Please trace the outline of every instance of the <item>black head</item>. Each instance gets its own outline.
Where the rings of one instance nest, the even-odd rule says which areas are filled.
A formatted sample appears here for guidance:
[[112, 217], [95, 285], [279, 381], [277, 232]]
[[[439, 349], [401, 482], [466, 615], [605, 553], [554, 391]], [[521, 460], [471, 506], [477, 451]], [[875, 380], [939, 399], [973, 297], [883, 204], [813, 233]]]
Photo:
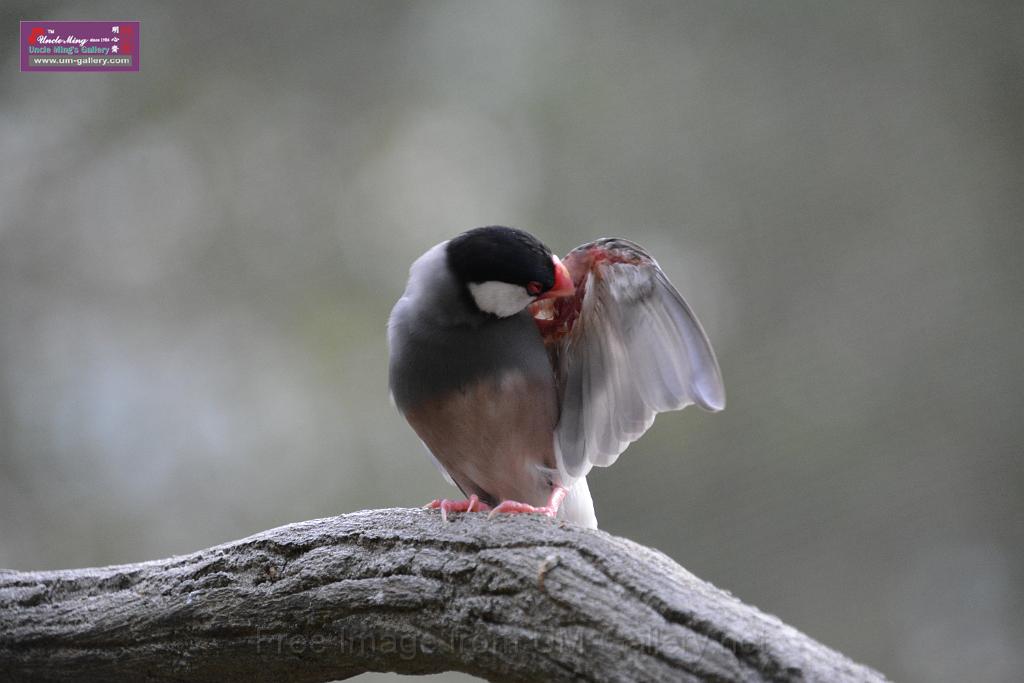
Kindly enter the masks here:
[[555, 284], [556, 274], [551, 250], [527, 232], [514, 228], [498, 226], [490, 226], [469, 230], [450, 240], [447, 247], [449, 265], [457, 277], [464, 283], [504, 282], [531, 289], [534, 295], [550, 290]]
[[491, 226], [470, 230], [450, 240], [447, 247], [447, 261], [454, 275], [464, 286], [464, 292], [480, 312], [502, 318], [517, 314], [537, 300], [567, 295], [573, 292], [572, 278], [566, 268], [548, 248], [530, 234], [514, 228]]

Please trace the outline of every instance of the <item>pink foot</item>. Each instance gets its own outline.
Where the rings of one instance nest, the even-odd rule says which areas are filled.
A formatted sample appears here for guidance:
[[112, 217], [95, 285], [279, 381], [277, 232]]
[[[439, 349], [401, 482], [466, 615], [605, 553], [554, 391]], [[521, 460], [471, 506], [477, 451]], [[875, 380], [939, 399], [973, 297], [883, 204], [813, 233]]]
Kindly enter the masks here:
[[462, 512], [485, 511], [490, 510], [490, 506], [480, 501], [477, 495], [473, 494], [468, 500], [454, 501], [447, 499], [436, 499], [423, 507], [426, 509], [440, 509], [442, 520], [447, 522], [447, 515], [451, 512]]
[[568, 491], [565, 487], [559, 486], [554, 486], [547, 505], [539, 507], [517, 501], [507, 500], [503, 501], [493, 508], [488, 516], [490, 518], [497, 514], [505, 513], [508, 514], [537, 514], [549, 517], [555, 517], [559, 508], [564, 500]]

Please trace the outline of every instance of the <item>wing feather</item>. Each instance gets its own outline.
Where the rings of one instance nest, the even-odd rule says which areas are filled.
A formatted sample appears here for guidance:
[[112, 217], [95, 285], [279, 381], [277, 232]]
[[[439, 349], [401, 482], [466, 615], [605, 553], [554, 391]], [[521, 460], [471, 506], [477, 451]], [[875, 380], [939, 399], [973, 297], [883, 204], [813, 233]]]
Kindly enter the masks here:
[[656, 414], [694, 404], [715, 412], [725, 407], [725, 395], [717, 360], [698, 319], [655, 261], [639, 246], [622, 239], [605, 239], [576, 248], [564, 259], [577, 287], [576, 300], [558, 304], [562, 308], [548, 311], [541, 328], [553, 356], [560, 383], [561, 411], [556, 433], [558, 467], [569, 478], [584, 476], [594, 466], [608, 466], [652, 425]]

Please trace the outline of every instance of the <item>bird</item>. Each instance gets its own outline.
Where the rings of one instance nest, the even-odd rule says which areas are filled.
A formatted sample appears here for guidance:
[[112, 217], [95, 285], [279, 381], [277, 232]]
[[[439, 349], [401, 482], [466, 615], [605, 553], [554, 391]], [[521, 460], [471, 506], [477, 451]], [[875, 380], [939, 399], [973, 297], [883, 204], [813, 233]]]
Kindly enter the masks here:
[[720, 368], [707, 336], [695, 314], [648, 251], [625, 238], [603, 238], [575, 247], [562, 260], [532, 234], [520, 229], [496, 225], [470, 229], [429, 249], [411, 265], [405, 291], [392, 309], [388, 322], [388, 384], [392, 401], [426, 447], [443, 476], [466, 496], [465, 500], [436, 499], [425, 507], [439, 509], [444, 520], [451, 512], [534, 513], [596, 529], [596, 515], [586, 476], [593, 466], [609, 466], [652, 425], [657, 413], [681, 409], [692, 404], [713, 412], [725, 409], [725, 394]]

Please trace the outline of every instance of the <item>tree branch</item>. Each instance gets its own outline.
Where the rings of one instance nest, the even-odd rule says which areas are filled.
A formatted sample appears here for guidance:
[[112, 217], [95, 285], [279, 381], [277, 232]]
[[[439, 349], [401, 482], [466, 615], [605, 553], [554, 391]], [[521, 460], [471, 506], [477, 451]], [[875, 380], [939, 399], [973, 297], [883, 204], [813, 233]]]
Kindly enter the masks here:
[[235, 680], [330, 681], [372, 670], [419, 674], [458, 670], [494, 680], [883, 681], [883, 677], [691, 575], [662, 554], [617, 537], [532, 516], [454, 515], [444, 524], [436, 512], [388, 508], [289, 525], [195, 553], [152, 562], [100, 568], [36, 572], [0, 571], [0, 680], [195, 681]]

